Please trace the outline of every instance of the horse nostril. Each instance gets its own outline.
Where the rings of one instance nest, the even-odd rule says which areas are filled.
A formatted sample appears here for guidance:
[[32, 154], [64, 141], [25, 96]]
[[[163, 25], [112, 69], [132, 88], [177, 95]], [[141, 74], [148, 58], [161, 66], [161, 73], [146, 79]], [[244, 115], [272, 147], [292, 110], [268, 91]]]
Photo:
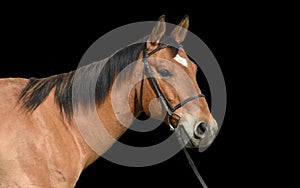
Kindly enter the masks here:
[[207, 124], [205, 122], [201, 122], [197, 125], [196, 125], [194, 133], [196, 138], [204, 138], [205, 134], [207, 130]]

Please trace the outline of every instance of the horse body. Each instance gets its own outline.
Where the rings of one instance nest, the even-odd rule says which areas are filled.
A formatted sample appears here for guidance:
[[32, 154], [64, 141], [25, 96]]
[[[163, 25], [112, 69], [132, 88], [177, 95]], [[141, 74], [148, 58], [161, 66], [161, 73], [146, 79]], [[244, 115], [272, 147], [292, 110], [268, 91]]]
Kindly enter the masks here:
[[[207, 147], [215, 137], [218, 127], [216, 122], [210, 113], [209, 107], [196, 81], [197, 66], [190, 60], [180, 44], [186, 36], [188, 24], [188, 17], [184, 18], [167, 39], [172, 40], [177, 47], [162, 42], [166, 27], [163, 16], [155, 25], [147, 41], [143, 43], [131, 45], [117, 52], [103, 65], [98, 62], [82, 67], [75, 71], [40, 79], [7, 78], [0, 81], [0, 188], [24, 187], [28, 188], [41, 187], [74, 187], [83, 169], [93, 162], [111, 147], [116, 140], [124, 133], [138, 114], [144, 112], [149, 116], [162, 120], [173, 128], [179, 126], [186, 131], [182, 139], [188, 147]], [[125, 76], [121, 74], [128, 66], [130, 67]], [[98, 131], [102, 126], [105, 131]], [[92, 81], [96, 77], [97, 83]], [[92, 116], [94, 111], [97, 117]], [[145, 71], [149, 77], [145, 77]], [[91, 93], [95, 98], [91, 97]]]
[[64, 120], [57, 109], [53, 99], [53, 90], [47, 98], [30, 116], [18, 108], [18, 98], [22, 90], [28, 83], [28, 79], [12, 78], [0, 79], [0, 115], [1, 119], [0, 128], [0, 188], [13, 187], [74, 187], [77, 180], [83, 168], [96, 159], [97, 155], [87, 146], [73, 122], [69, 122]]

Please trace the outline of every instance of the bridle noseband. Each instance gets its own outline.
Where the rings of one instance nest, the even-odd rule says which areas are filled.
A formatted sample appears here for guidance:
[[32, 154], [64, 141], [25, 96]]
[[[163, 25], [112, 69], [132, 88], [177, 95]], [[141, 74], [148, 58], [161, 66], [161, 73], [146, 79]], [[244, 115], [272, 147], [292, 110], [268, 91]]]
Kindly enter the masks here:
[[[150, 66], [148, 60], [149, 56], [153, 55], [155, 53], [160, 50], [168, 47], [168, 45], [164, 44], [159, 46], [147, 54], [146, 49], [145, 47], [143, 51], [143, 55], [144, 71], [145, 73], [148, 77], [159, 99], [162, 104], [168, 115], [168, 122], [171, 131], [175, 130], [178, 126], [180, 120], [182, 116], [175, 112], [176, 110], [180, 108], [187, 103], [191, 101], [200, 97], [205, 97], [205, 95], [201, 94], [202, 93], [196, 94], [178, 103], [177, 105], [173, 106], [170, 102], [166, 97], [159, 86], [150, 68]], [[144, 73], [143, 76], [144, 78]]]

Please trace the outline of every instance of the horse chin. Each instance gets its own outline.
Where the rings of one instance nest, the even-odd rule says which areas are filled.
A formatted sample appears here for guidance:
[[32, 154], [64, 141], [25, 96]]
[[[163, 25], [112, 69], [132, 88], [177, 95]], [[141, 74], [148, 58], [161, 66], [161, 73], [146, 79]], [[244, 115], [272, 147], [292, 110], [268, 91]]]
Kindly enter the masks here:
[[207, 140], [209, 139], [202, 139], [190, 138], [187, 142], [186, 140], [186, 144], [185, 147], [188, 148], [199, 148], [199, 149], [208, 147], [211, 143], [212, 143], [213, 139]]

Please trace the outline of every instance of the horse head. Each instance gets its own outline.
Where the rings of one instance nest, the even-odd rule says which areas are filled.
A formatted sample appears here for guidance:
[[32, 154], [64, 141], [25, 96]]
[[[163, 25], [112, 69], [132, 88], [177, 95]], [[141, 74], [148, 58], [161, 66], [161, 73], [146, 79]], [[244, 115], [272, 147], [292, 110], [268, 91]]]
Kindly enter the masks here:
[[164, 122], [170, 126], [171, 130], [176, 130], [184, 141], [187, 147], [207, 147], [214, 139], [218, 129], [217, 123], [211, 113], [207, 102], [204, 95], [202, 94], [196, 78], [197, 68], [196, 64], [189, 58], [182, 45], [187, 34], [189, 23], [189, 19], [186, 15], [168, 37], [165, 35], [166, 27], [164, 16], [161, 16], [155, 25], [146, 43], [146, 47], [144, 51], [141, 59], [147, 79], [144, 79], [138, 87], [142, 88], [140, 93], [141, 97], [141, 109], [148, 115], [160, 119], [164, 119]]

